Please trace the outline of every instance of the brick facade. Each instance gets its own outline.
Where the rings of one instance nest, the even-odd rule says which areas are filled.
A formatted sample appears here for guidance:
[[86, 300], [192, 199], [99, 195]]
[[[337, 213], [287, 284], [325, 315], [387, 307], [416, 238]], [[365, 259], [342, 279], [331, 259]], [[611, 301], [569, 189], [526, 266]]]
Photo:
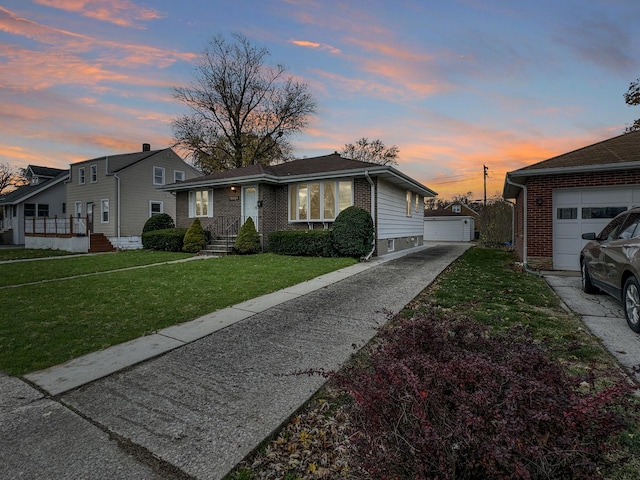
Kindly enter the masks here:
[[[273, 231], [304, 229], [325, 229], [325, 222], [289, 222], [288, 185], [258, 184], [258, 199], [263, 207], [259, 207], [258, 229], [262, 237], [263, 249], [268, 250], [268, 237]], [[230, 191], [230, 187], [213, 188], [213, 218], [199, 217], [204, 229], [215, 222], [217, 217], [236, 218], [241, 218], [241, 189], [235, 192]], [[354, 205], [371, 212], [371, 189], [367, 179], [357, 178], [353, 180]], [[189, 195], [187, 191], [177, 191], [176, 196], [176, 226], [180, 228], [188, 228], [194, 219], [189, 217]]]

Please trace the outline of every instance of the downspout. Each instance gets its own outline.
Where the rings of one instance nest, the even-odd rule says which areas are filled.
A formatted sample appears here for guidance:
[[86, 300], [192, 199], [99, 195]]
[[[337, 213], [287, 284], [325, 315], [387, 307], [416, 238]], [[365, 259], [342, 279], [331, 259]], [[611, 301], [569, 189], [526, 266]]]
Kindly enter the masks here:
[[[526, 185], [513, 182], [509, 177], [508, 173], [506, 177], [506, 182], [511, 185], [523, 189], [523, 198], [524, 202], [523, 209], [523, 264], [525, 271], [538, 275], [538, 273], [530, 269], [528, 265], [527, 254], [527, 239], [528, 235], [527, 224], [527, 189]], [[515, 239], [515, 228], [513, 231], [514, 241]], [[513, 221], [515, 227], [515, 218]], [[515, 215], [515, 208], [514, 213]], [[515, 246], [515, 240], [514, 243]]]
[[374, 226], [374, 237], [372, 241], [372, 248], [370, 252], [364, 257], [364, 261], [369, 261], [375, 251], [376, 241], [375, 228], [376, 230], [375, 199], [375, 185], [370, 176], [369, 175], [368, 171], [365, 171], [364, 174], [370, 185], [371, 189], [371, 214]]
[[121, 226], [120, 203], [121, 190], [120, 179], [116, 173], [113, 173], [114, 177], [117, 183], [117, 237], [118, 249], [120, 249], [120, 245], [121, 243], [120, 239], [121, 233]]

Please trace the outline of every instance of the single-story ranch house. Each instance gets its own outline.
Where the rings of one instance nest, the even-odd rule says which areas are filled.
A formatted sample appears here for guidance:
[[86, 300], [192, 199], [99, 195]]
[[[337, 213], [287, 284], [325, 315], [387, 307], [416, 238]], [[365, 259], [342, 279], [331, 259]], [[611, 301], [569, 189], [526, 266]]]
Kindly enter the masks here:
[[640, 132], [631, 132], [551, 158], [506, 174], [503, 195], [505, 199], [515, 199], [515, 247], [519, 258], [531, 268], [579, 271], [579, 253], [586, 241], [581, 238], [582, 233], [594, 232], [598, 233], [615, 215], [631, 207], [640, 205]]
[[176, 193], [176, 227], [188, 227], [195, 218], [200, 218], [203, 227], [210, 230], [215, 237], [233, 234], [251, 216], [262, 239], [264, 249], [268, 248], [268, 235], [274, 231], [297, 229], [328, 229], [343, 209], [354, 204], [370, 212], [375, 223], [376, 253], [380, 255], [423, 244], [423, 220], [424, 198], [435, 196], [435, 192], [392, 167], [344, 158], [336, 153], [330, 155], [301, 159], [271, 166], [253, 165], [179, 182], [159, 188]]

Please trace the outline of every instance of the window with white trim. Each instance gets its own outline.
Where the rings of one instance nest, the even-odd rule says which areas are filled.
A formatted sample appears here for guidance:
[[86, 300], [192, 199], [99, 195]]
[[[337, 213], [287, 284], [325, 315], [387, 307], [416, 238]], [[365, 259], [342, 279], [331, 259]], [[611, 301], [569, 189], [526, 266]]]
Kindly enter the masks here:
[[109, 199], [101, 199], [101, 223], [109, 223]]
[[154, 166], [153, 169], [153, 184], [156, 185], [164, 185], [165, 183], [165, 168], [161, 167]]
[[74, 204], [74, 215], [77, 217], [81, 217], [82, 215], [82, 202], [80, 201], [76, 201]]
[[454, 204], [452, 207], [452, 211], [455, 213], [461, 213], [461, 206], [458, 204]]
[[416, 193], [415, 198], [415, 212], [418, 213], [419, 211], [419, 194]]
[[85, 184], [85, 167], [79, 167], [78, 172], [78, 183], [81, 185]]
[[213, 190], [197, 190], [189, 192], [189, 218], [200, 217], [213, 217], [212, 207], [213, 195]]
[[325, 222], [334, 221], [338, 214], [343, 210], [353, 204], [353, 185], [351, 180], [346, 181], [324, 181], [294, 184], [290, 185], [289, 190], [289, 221], [320, 221]]
[[174, 182], [180, 181], [184, 181], [185, 177], [185, 172], [183, 171], [174, 170]]
[[412, 194], [410, 191], [406, 191], [406, 214], [407, 218], [412, 216]]
[[96, 183], [98, 180], [98, 168], [97, 164], [95, 164], [90, 166], [90, 182], [92, 183]]
[[151, 216], [164, 213], [163, 210], [163, 202], [161, 201], [150, 201], [149, 204], [149, 214], [150, 218]]
[[393, 239], [388, 239], [387, 242], [387, 252], [393, 252], [395, 249], [395, 240]]

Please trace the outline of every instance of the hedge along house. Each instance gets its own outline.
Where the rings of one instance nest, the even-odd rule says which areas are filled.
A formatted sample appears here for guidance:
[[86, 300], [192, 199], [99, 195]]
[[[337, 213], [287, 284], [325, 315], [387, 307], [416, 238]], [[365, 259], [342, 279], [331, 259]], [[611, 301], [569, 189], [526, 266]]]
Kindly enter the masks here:
[[195, 218], [200, 218], [203, 227], [212, 232], [213, 237], [234, 236], [248, 217], [252, 218], [261, 237], [263, 249], [268, 249], [268, 235], [274, 231], [298, 229], [328, 229], [341, 211], [353, 204], [371, 213], [375, 226], [375, 248], [378, 255], [423, 244], [423, 220], [424, 198], [435, 196], [435, 192], [392, 167], [344, 158], [335, 153], [329, 155], [302, 159], [271, 166], [253, 165], [175, 183], [161, 189], [176, 193], [176, 226], [187, 228]]
[[515, 199], [514, 224], [516, 253], [530, 268], [579, 271], [579, 252], [586, 242], [580, 237], [584, 233], [593, 232], [597, 233], [618, 213], [634, 206], [640, 205], [640, 131], [625, 134], [557, 156], [506, 174], [503, 195], [505, 199]]

